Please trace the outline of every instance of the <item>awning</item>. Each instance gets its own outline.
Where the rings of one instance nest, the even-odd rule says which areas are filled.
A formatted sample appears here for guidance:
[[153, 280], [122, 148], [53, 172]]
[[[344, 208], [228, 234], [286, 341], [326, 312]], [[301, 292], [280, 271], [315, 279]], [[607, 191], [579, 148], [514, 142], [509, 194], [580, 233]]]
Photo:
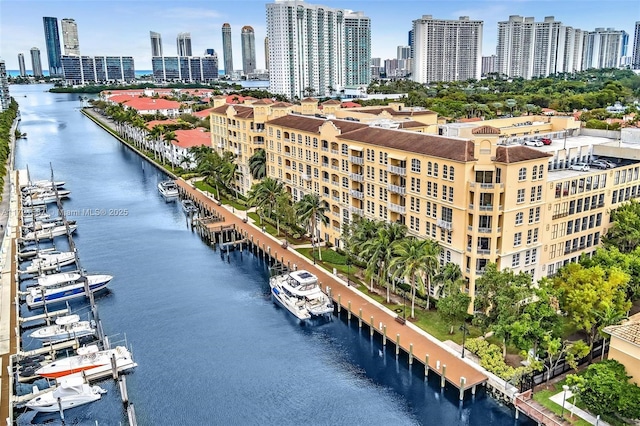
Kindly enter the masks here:
[[407, 159], [407, 157], [402, 155], [392, 154], [388, 154], [388, 158], [389, 158], [401, 161], [406, 161]]
[[349, 150], [353, 150], [362, 152], [363, 151], [363, 147], [351, 145], [348, 146]]

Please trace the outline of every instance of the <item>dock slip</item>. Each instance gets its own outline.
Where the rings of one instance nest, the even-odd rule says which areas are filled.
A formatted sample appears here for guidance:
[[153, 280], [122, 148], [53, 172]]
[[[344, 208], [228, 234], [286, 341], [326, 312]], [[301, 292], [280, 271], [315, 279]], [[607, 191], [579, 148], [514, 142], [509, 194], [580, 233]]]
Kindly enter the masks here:
[[186, 197], [201, 205], [208, 213], [219, 218], [221, 223], [234, 228], [240, 239], [247, 240], [250, 247], [254, 247], [286, 266], [297, 265], [297, 269], [306, 269], [316, 275], [324, 291], [328, 293], [338, 306], [338, 312], [345, 310], [350, 319], [352, 315], [360, 322], [369, 326], [372, 336], [375, 331], [382, 336], [384, 345], [388, 340], [396, 346], [396, 355], [400, 349], [409, 354], [410, 364], [414, 359], [429, 366], [425, 373], [436, 372], [441, 378], [442, 388], [447, 382], [460, 390], [461, 398], [465, 389], [471, 388], [475, 394], [475, 387], [488, 379], [480, 367], [465, 359], [444, 344], [409, 322], [403, 324], [397, 321], [398, 316], [387, 308], [359, 292], [323, 269], [312, 264], [308, 259], [291, 249], [282, 248], [280, 241], [265, 233], [255, 226], [246, 222], [183, 180], [179, 179], [175, 181]]

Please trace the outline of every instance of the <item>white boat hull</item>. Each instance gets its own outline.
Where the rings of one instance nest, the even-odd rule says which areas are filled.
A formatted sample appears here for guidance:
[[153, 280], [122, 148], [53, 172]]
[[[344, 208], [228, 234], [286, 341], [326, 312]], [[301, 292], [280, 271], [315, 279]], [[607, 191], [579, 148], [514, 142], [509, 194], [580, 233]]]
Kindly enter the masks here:
[[[44, 305], [43, 298], [43, 292], [47, 304], [60, 302], [88, 296], [85, 290], [85, 286], [83, 282], [73, 282], [66, 285], [60, 286], [54, 288], [40, 287], [42, 286], [30, 288], [30, 292], [26, 297], [26, 303], [29, 308], [36, 308]], [[93, 293], [101, 290], [107, 287], [112, 278], [110, 275], [91, 275], [86, 278], [89, 280], [89, 290]]]
[[[33, 232], [29, 232], [22, 237], [22, 241], [44, 241], [52, 239], [59, 236], [66, 235], [68, 229], [64, 226], [58, 226], [51, 228]], [[77, 224], [69, 225], [69, 231], [72, 233], [77, 230], [77, 226]]]
[[54, 325], [41, 328], [31, 333], [30, 337], [37, 339], [43, 342], [60, 342], [88, 336], [96, 335], [96, 330], [91, 325], [89, 321], [81, 321], [67, 326]]
[[310, 319], [311, 315], [305, 306], [305, 302], [298, 299], [294, 297], [287, 295], [281, 287], [277, 285], [272, 285], [271, 288], [272, 295], [275, 301], [290, 312], [297, 318], [302, 321]]
[[116, 348], [102, 351], [96, 351], [83, 355], [78, 355], [66, 358], [59, 359], [36, 370], [34, 374], [47, 378], [57, 378], [84, 371], [87, 376], [107, 372], [111, 370], [111, 360], [113, 355], [115, 355], [117, 369], [120, 371], [128, 370], [137, 366], [133, 361], [130, 353], [125, 346], [117, 346]]
[[[101, 395], [107, 391], [97, 386], [91, 386], [83, 382], [82, 378], [71, 377], [63, 379], [59, 387], [50, 389], [40, 393], [31, 400], [27, 402], [26, 407], [35, 411], [49, 413], [58, 412], [61, 407], [64, 410], [74, 408], [101, 399]], [[34, 386], [34, 393], [38, 392], [37, 386]]]
[[34, 259], [32, 261], [24, 270], [20, 270], [19, 273], [30, 274], [34, 274], [51, 271], [61, 267], [73, 264], [75, 261], [75, 253], [71, 252], [58, 252], [51, 254], [42, 254]]

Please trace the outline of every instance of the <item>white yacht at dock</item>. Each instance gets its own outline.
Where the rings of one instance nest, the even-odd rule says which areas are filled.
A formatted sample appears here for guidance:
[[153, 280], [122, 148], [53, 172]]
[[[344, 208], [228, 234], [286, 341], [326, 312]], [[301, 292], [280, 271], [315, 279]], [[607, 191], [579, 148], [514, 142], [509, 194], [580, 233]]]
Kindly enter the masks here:
[[313, 274], [305, 270], [300, 270], [274, 276], [270, 278], [270, 285], [273, 297], [280, 304], [301, 320], [305, 320], [315, 317], [321, 316], [332, 313], [334, 308], [333, 304], [327, 295], [320, 288], [317, 277]]

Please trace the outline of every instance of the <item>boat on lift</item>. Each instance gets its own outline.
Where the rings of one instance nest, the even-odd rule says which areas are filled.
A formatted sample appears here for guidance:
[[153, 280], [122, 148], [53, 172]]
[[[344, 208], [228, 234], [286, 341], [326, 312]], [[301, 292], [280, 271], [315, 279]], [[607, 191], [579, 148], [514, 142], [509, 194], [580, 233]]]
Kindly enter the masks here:
[[305, 320], [315, 317], [319, 317], [332, 313], [334, 308], [333, 304], [329, 298], [320, 288], [317, 277], [313, 274], [305, 270], [300, 270], [274, 276], [270, 278], [270, 285], [274, 299], [280, 304], [301, 320]]
[[[53, 238], [67, 234], [67, 226], [61, 225], [56, 226], [47, 228], [35, 231], [27, 232], [22, 238], [22, 242], [40, 241], [44, 241], [53, 239]], [[73, 223], [68, 225], [68, 229], [71, 234], [77, 230], [77, 223]]]
[[68, 198], [71, 192], [72, 191], [66, 190], [60, 190], [56, 192], [49, 190], [45, 191], [36, 193], [35, 194], [27, 195], [23, 197], [23, 206], [27, 207], [40, 206], [44, 206], [48, 204], [57, 202], [58, 198]]
[[61, 267], [73, 264], [76, 260], [75, 253], [69, 251], [65, 252], [57, 251], [52, 251], [48, 252], [43, 252], [35, 255], [31, 262], [24, 270], [19, 270], [20, 273], [27, 274], [33, 274], [42, 273], [55, 270]]
[[96, 329], [93, 321], [81, 321], [80, 316], [76, 314], [71, 315], [67, 315], [56, 318], [54, 325], [46, 326], [33, 331], [29, 336], [44, 342], [59, 342], [89, 336], [96, 335]]
[[133, 360], [130, 352], [125, 346], [118, 346], [113, 349], [109, 349], [100, 351], [97, 345], [91, 345], [83, 347], [77, 349], [78, 355], [55, 360], [54, 362], [45, 365], [35, 371], [35, 374], [47, 378], [57, 378], [84, 371], [87, 376], [107, 372], [112, 369], [112, 357], [115, 357], [116, 367], [118, 371], [124, 371], [138, 366]]
[[94, 293], [107, 287], [108, 283], [112, 280], [113, 276], [105, 274], [87, 275], [82, 275], [77, 272], [66, 272], [37, 277], [37, 284], [29, 289], [29, 293], [26, 297], [26, 303], [29, 308], [35, 308], [43, 306], [45, 302], [48, 304], [56, 302], [61, 302], [82, 297], [88, 296], [85, 286], [88, 286], [90, 292]]
[[61, 409], [64, 410], [77, 407], [101, 399], [101, 395], [108, 392], [97, 385], [91, 386], [83, 381], [83, 377], [75, 377], [61, 378], [57, 387], [48, 390], [41, 393], [37, 386], [33, 386], [33, 393], [38, 395], [25, 404], [26, 407], [35, 411], [48, 413], [57, 412]]

